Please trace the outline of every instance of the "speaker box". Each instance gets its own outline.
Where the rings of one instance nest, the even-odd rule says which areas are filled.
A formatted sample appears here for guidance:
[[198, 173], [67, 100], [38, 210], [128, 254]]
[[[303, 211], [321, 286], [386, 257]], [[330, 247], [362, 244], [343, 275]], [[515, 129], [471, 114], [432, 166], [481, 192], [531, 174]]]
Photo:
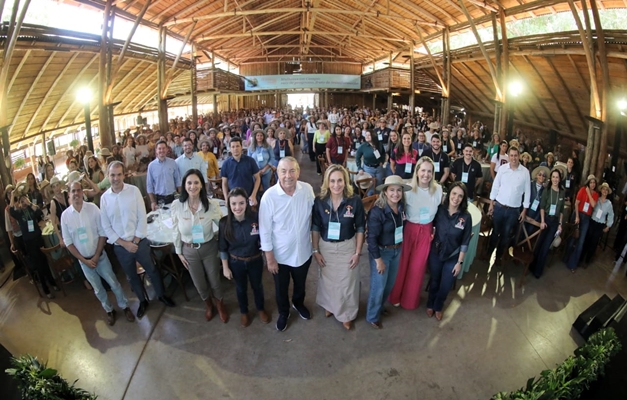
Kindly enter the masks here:
[[573, 324], [573, 328], [586, 340], [594, 333], [601, 329], [610, 325], [621, 311], [624, 310], [626, 302], [620, 295], [615, 296], [611, 301], [607, 295], [604, 295], [600, 298], [581, 314], [578, 317]]

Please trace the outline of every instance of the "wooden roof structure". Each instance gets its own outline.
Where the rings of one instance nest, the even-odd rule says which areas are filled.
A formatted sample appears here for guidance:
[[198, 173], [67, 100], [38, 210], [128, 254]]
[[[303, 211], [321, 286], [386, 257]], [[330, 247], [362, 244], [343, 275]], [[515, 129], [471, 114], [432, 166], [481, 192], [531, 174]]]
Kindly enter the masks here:
[[[115, 15], [157, 29], [165, 29], [169, 35], [196, 46], [195, 57], [201, 62], [209, 61], [214, 54], [238, 66], [297, 60], [330, 63], [353, 63], [366, 64], [387, 58], [410, 65], [410, 58], [414, 57], [416, 74], [437, 84], [442, 73], [442, 54], [434, 54], [432, 58], [416, 52], [417, 48], [428, 41], [439, 40], [445, 32], [449, 36], [514, 20], [581, 9], [581, 3], [568, 0], [191, 0], [62, 0], [74, 5], [112, 11]], [[80, 85], [97, 85], [102, 41], [100, 36], [25, 25], [21, 29], [8, 70], [6, 111], [11, 143], [15, 146], [42, 133], [78, 124], [84, 120], [82, 106], [76, 101], [73, 93]], [[525, 81], [529, 94], [517, 104], [517, 119], [539, 127], [555, 129], [567, 137], [585, 140], [587, 128], [585, 116], [590, 114], [591, 81], [581, 36], [575, 32], [509, 39], [509, 74]], [[183, 97], [171, 100], [171, 104], [188, 104], [192, 55], [167, 54], [167, 68], [174, 66], [166, 92], [159, 94], [157, 84], [158, 44], [148, 47], [112, 40], [112, 65], [120, 70], [115, 74], [110, 97], [116, 104], [114, 114], [134, 113], [143, 108], [156, 109], [159, 98]], [[479, 46], [451, 51], [450, 102], [489, 119], [502, 88], [495, 88], [492, 67], [485, 56], [494, 58], [497, 51], [493, 43], [483, 43]], [[609, 70], [613, 90], [624, 90], [627, 65], [627, 38], [623, 32], [606, 32]], [[627, 0], [596, 0], [598, 8], [626, 8]], [[5, 23], [0, 30], [0, 43], [6, 51], [12, 27]], [[92, 116], [98, 118], [98, 105], [91, 108]], [[117, 66], [116, 59], [122, 52], [126, 56]]]

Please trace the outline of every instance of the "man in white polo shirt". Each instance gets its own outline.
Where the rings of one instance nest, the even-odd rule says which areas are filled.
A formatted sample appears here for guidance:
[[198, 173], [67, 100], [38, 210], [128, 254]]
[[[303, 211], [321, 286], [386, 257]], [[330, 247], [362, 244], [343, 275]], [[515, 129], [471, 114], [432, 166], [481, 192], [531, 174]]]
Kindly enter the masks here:
[[300, 170], [298, 162], [292, 157], [286, 157], [280, 160], [277, 168], [278, 184], [273, 186], [265, 192], [261, 200], [259, 215], [261, 250], [265, 252], [268, 269], [273, 275], [276, 289], [276, 299], [279, 315], [276, 326], [277, 330], [284, 331], [287, 327], [287, 322], [290, 315], [289, 286], [291, 277], [293, 281], [292, 307], [297, 310], [302, 319], [311, 319], [311, 314], [304, 304], [306, 280], [312, 256], [311, 232], [311, 216], [315, 196], [312, 187], [307, 183], [298, 181]]
[[[509, 162], [501, 166], [492, 186], [490, 197], [491, 202], [488, 213], [493, 216], [493, 223], [494, 227], [490, 241], [488, 255], [496, 248], [496, 260], [494, 264], [498, 263], [505, 250], [509, 246], [512, 236], [512, 231], [518, 221], [523, 221], [529, 207], [531, 191], [530, 186], [530, 175], [528, 169], [519, 163], [519, 151], [517, 147], [510, 147], [509, 152]], [[520, 210], [522, 198], [522, 213]]]
[[106, 235], [102, 227], [100, 219], [100, 211], [94, 203], [83, 202], [83, 190], [80, 182], [76, 181], [69, 184], [71, 205], [61, 214], [61, 227], [64, 243], [72, 255], [77, 258], [86, 277], [93, 288], [96, 296], [101, 303], [107, 314], [107, 323], [112, 326], [116, 320], [116, 312], [109, 300], [101, 281], [101, 277], [106, 280], [115, 295], [118, 305], [123, 311], [127, 320], [132, 323], [136, 318], [128, 307], [128, 302], [120, 284], [115, 275], [107, 255], [103, 250], [106, 242]]

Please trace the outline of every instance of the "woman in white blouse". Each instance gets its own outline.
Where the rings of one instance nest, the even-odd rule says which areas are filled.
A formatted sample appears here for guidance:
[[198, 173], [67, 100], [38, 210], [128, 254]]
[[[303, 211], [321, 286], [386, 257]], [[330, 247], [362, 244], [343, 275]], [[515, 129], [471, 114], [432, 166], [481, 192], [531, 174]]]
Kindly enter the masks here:
[[426, 269], [432, 240], [434, 236], [433, 223], [438, 207], [441, 203], [443, 193], [442, 188], [434, 178], [434, 164], [430, 157], [422, 157], [417, 162], [411, 185], [412, 189], [406, 192], [406, 222], [404, 226], [401, 256], [397, 278], [393, 289], [389, 297], [389, 301], [396, 306], [400, 305], [404, 308], [410, 310], [418, 308], [420, 301], [420, 295], [422, 288], [422, 284]]
[[202, 172], [196, 169], [190, 169], [184, 176], [182, 180], [182, 189], [180, 198], [172, 203], [172, 218], [175, 229], [175, 250], [182, 263], [189, 271], [195, 286], [206, 306], [205, 316], [207, 321], [211, 320], [213, 316], [213, 308], [212, 297], [214, 297], [220, 318], [225, 324], [228, 320], [229, 315], [223, 302], [223, 295], [220, 283], [221, 264], [218, 257], [218, 236], [214, 229], [214, 224], [218, 224], [222, 216], [218, 201], [207, 199], [207, 193]]

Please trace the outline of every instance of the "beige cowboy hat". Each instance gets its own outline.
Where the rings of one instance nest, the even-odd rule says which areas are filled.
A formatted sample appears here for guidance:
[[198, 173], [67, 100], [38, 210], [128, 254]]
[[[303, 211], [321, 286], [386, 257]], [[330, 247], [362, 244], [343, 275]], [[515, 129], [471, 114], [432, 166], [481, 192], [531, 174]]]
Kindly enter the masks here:
[[556, 236], [552, 242], [550, 246], [550, 247], [555, 248], [559, 247], [561, 243], [561, 236]]
[[50, 185], [50, 182], [47, 180], [45, 179], [40, 182], [39, 183], [39, 189], [41, 190]]
[[377, 186], [376, 189], [379, 192], [383, 191], [389, 186], [396, 185], [400, 186], [403, 190], [405, 192], [411, 190], [411, 187], [405, 183], [401, 177], [397, 175], [391, 175], [386, 178], [384, 184]]
[[278, 135], [280, 132], [284, 132], [286, 136], [286, 139], [291, 139], [291, 133], [289, 129], [282, 127], [275, 130], [275, 137], [278, 137]]
[[609, 192], [608, 194], [611, 194], [612, 192], [612, 190], [607, 182], [603, 182], [599, 187], [599, 193], [603, 188], [607, 188]]
[[100, 152], [100, 155], [103, 156], [110, 156], [111, 154], [110, 150], [107, 148], [102, 148]]
[[531, 175], [531, 179], [535, 181], [537, 176], [540, 172], [544, 172], [545, 177], [547, 180], [550, 176], [550, 171], [548, 167], [544, 166], [538, 166], [532, 171]]
[[82, 180], [83, 177], [80, 172], [76, 171], [71, 171], [67, 176], [65, 180], [69, 186], [73, 182]]
[[14, 190], [16, 188], [11, 184], [7, 184], [4, 190], [4, 192], [5, 194], [9, 192]]
[[[370, 179], [373, 178], [372, 175], [366, 172], [362, 173], [364, 174], [356, 175], [355, 178], [355, 182], [362, 180]], [[358, 184], [361, 188], [362, 189], [368, 189], [369, 185], [368, 182], [359, 182]]]
[[319, 125], [324, 125], [326, 129], [327, 127], [328, 129], [328, 125], [327, 122], [323, 120], [320, 120], [316, 122], [317, 127]]
[[557, 169], [560, 171], [562, 180], [563, 178], [564, 180], [567, 174], [567, 165], [564, 163], [557, 161], [555, 164], [553, 168], [554, 170]]
[[57, 176], [55, 176], [51, 178], [50, 182], [50, 186], [53, 187], [57, 184], [65, 184], [65, 181]]
[[585, 183], [584, 186], [588, 186], [588, 185], [591, 180], [595, 180], [598, 184], [598, 181], [595, 176], [596, 175], [590, 174], [587, 178]]

